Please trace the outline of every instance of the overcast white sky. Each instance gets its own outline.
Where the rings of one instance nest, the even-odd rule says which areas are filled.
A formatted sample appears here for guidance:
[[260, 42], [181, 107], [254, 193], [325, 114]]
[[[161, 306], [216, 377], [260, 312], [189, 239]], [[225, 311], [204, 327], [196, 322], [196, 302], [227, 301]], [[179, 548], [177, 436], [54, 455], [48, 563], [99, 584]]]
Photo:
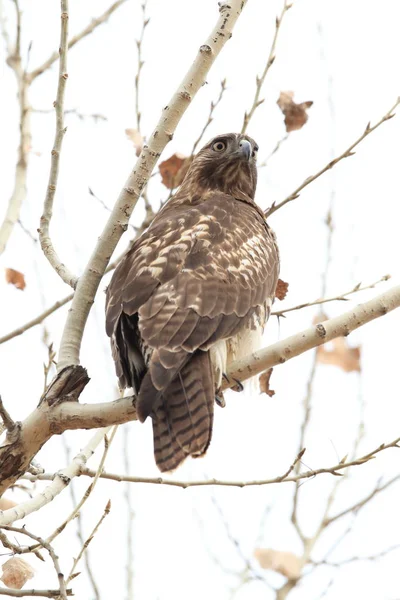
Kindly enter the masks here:
[[[281, 90], [294, 90], [298, 101], [313, 100], [309, 121], [301, 131], [295, 132], [260, 172], [257, 199], [262, 208], [282, 199], [361, 134], [368, 121], [376, 122], [391, 108], [400, 92], [399, 77], [400, 44], [398, 32], [400, 6], [397, 0], [295, 0], [280, 32], [276, 59], [263, 90], [265, 101], [254, 116], [247, 132], [259, 142], [261, 162], [284, 134], [283, 118], [275, 102]], [[183, 489], [138, 485], [132, 486], [135, 592], [137, 600], [229, 599], [239, 580], [228, 572], [244, 569], [243, 560], [227, 535], [212, 498], [216, 499], [244, 554], [251, 559], [265, 506], [272, 507], [261, 532], [261, 545], [297, 553], [301, 548], [290, 520], [293, 485], [288, 484], [258, 488]], [[399, 282], [399, 116], [372, 134], [356, 152], [302, 193], [300, 198], [271, 217], [282, 252], [281, 277], [290, 284], [287, 306], [319, 297], [326, 254], [325, 214], [333, 193], [334, 232], [328, 294], [343, 293], [360, 281], [370, 283], [390, 272], [392, 282], [354, 297], [355, 304]], [[135, 39], [140, 35], [140, 2], [130, 0], [102, 27], [69, 52], [66, 106], [86, 114], [101, 113], [108, 121], [96, 123], [69, 115], [51, 233], [60, 256], [74, 272], [81, 273], [109, 214], [88, 194], [88, 186], [111, 207], [136, 158], [123, 130], [134, 125], [134, 78], [137, 61]], [[362, 346], [362, 374], [347, 374], [330, 365], [318, 367], [304, 469], [329, 466], [350, 452], [357, 428], [361, 398], [365, 405], [365, 434], [360, 453], [399, 436], [398, 336], [400, 319], [399, 310], [350, 335], [350, 344]], [[303, 401], [312, 358], [310, 353], [274, 370], [275, 397], [229, 393], [226, 409], [217, 409], [212, 445], [205, 459], [188, 462], [174, 475], [180, 479], [211, 477], [237, 480], [273, 477], [284, 472], [296, 456]], [[269, 50], [281, 1], [249, 0], [233, 35], [183, 119], [163, 158], [177, 151], [188, 154], [206, 119], [210, 101], [218, 96], [220, 80], [227, 78], [227, 91], [204, 141], [218, 133], [240, 130], [244, 111], [252, 105], [256, 74], [262, 72]], [[141, 87], [142, 130], [149, 135], [169, 99], [217, 20], [217, 1], [148, 0], [150, 21], [143, 46], [144, 65]], [[23, 271], [28, 285], [23, 293], [0, 279], [0, 335], [30, 319], [69, 292], [21, 227], [16, 227], [0, 265]], [[124, 598], [126, 514], [122, 484], [100, 482], [83, 513], [88, 533], [111, 497], [113, 509], [90, 549], [103, 599]], [[396, 551], [380, 560], [349, 565], [338, 571], [318, 570], [290, 594], [292, 600], [317, 600], [334, 575], [335, 579], [324, 599], [395, 600], [400, 594], [396, 573], [400, 552]], [[0, 347], [0, 394], [15, 420], [24, 418], [35, 406], [43, 388], [43, 364], [47, 355], [40, 326]], [[353, 529], [331, 557], [335, 560], [374, 553], [400, 542], [396, 485], [360, 512]], [[89, 320], [81, 360], [92, 378], [81, 399], [87, 403], [115, 398], [116, 381], [104, 327], [104, 282]], [[54, 127], [54, 114], [34, 114], [27, 201], [20, 216], [25, 227], [35, 235], [44, 199]], [[18, 115], [14, 77], [4, 61], [4, 48], [0, 43], [0, 150], [1, 154], [0, 211], [4, 211], [12, 189], [17, 147]], [[37, 66], [59, 46], [59, 3], [46, 0], [36, 3], [21, 0], [25, 54], [31, 40], [30, 67]], [[389, 450], [367, 465], [355, 468], [339, 494], [333, 512], [341, 510], [373, 489], [379, 477], [388, 478], [399, 472], [397, 453]], [[150, 423], [129, 426], [131, 474], [155, 477]], [[301, 518], [307, 532], [312, 533], [333, 482], [327, 475], [301, 485]], [[52, 531], [70, 506], [68, 490], [53, 503], [25, 521], [28, 528], [44, 536]], [[308, 308], [266, 328], [266, 344], [308, 327], [317, 311]], [[70, 1], [70, 31], [73, 35], [109, 5], [105, 0]], [[51, 110], [57, 83], [56, 65], [31, 86], [32, 107]], [[67, 464], [61, 440], [53, 438], [37, 457], [49, 472]], [[265, 583], [257, 581], [241, 588], [235, 599], [268, 600], [275, 597]], [[55, 545], [66, 566], [79, 547], [72, 527]], [[58, 348], [67, 306], [45, 321], [50, 340]], [[123, 472], [121, 430], [107, 458], [107, 471]], [[347, 527], [347, 520], [327, 535], [312, 556], [318, 560]], [[36, 588], [48, 586], [50, 569], [31, 559], [38, 573], [33, 582]], [[75, 454], [90, 436], [86, 431], [65, 436]], [[168, 194], [155, 177], [148, 188], [155, 205]], [[84, 575], [75, 584], [76, 598], [92, 598]], [[331, 317], [352, 306], [337, 302], [325, 308]], [[283, 585], [282, 576], [261, 572], [272, 586]], [[13, 24], [13, 3], [4, 0], [4, 11]], [[143, 209], [138, 205], [131, 222], [139, 224]], [[83, 493], [89, 481], [77, 481], [77, 493]], [[132, 233], [129, 229], [118, 249], [123, 249]]]

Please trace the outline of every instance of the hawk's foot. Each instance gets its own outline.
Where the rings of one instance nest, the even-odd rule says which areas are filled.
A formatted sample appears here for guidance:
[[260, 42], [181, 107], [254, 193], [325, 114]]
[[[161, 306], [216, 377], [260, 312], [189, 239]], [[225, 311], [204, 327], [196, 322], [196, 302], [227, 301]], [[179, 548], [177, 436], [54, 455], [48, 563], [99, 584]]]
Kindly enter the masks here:
[[222, 391], [218, 390], [215, 395], [215, 400], [216, 404], [222, 408], [223, 408], [227, 405], [226, 404], [223, 393]]
[[238, 392], [242, 392], [244, 389], [244, 387], [242, 383], [238, 380], [234, 378], [228, 378], [228, 376], [224, 373], [222, 373], [222, 377], [224, 378], [227, 383], [229, 383], [232, 381], [234, 381], [236, 385], [231, 387], [232, 390]]

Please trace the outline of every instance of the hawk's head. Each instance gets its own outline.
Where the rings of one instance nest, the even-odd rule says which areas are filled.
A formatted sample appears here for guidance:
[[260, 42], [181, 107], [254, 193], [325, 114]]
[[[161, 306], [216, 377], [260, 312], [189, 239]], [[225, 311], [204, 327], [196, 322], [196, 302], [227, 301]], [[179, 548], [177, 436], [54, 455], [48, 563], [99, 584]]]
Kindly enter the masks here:
[[202, 148], [195, 157], [185, 178], [181, 188], [194, 185], [204, 190], [217, 190], [233, 196], [247, 196], [254, 200], [257, 180], [256, 162], [258, 147], [255, 141], [250, 136], [234, 133], [216, 136]]

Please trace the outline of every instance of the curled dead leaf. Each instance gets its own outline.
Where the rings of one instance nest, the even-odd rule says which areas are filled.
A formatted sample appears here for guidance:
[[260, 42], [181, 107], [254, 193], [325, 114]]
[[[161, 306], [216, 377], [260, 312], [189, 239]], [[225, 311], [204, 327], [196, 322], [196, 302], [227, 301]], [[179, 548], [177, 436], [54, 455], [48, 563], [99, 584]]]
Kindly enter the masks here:
[[133, 145], [134, 145], [135, 149], [136, 156], [139, 156], [142, 150], [143, 146], [144, 140], [142, 136], [138, 130], [129, 128], [125, 128], [125, 133], [129, 140], [132, 141]]
[[259, 378], [260, 392], [261, 393], [265, 393], [270, 397], [274, 396], [275, 395], [275, 391], [271, 389], [270, 388], [270, 381], [273, 370], [273, 368], [271, 368], [261, 374]]
[[3, 511], [12, 508], [18, 504], [7, 498], [3, 497], [1, 498], [0, 499], [0, 510]]
[[162, 183], [169, 189], [173, 189], [179, 186], [182, 182], [187, 172], [192, 161], [192, 157], [186, 157], [179, 153], [175, 153], [166, 160], [160, 163], [159, 169], [162, 179]]
[[6, 268], [5, 271], [5, 275], [7, 283], [13, 284], [17, 289], [24, 290], [26, 286], [24, 275], [20, 272], [14, 269], [10, 268]]
[[272, 570], [282, 574], [290, 580], [295, 580], [299, 578], [301, 574], [301, 565], [299, 557], [291, 552], [287, 552], [271, 549], [257, 548], [254, 552], [254, 556], [262, 568]]
[[297, 104], [293, 100], [294, 92], [290, 91], [283, 91], [278, 98], [277, 103], [285, 117], [284, 123], [285, 121], [286, 130], [289, 134], [292, 131], [299, 130], [304, 126], [308, 119], [308, 113], [305, 111], [313, 105], [313, 101], [308, 101]]
[[0, 578], [7, 587], [13, 589], [21, 589], [29, 579], [33, 578], [34, 574], [34, 570], [29, 563], [22, 559], [17, 557], [13, 557], [4, 563], [2, 566], [3, 573], [1, 578]]
[[284, 300], [286, 296], [288, 291], [289, 283], [286, 282], [280, 279], [278, 279], [278, 280], [275, 292], [275, 297], [280, 300]]

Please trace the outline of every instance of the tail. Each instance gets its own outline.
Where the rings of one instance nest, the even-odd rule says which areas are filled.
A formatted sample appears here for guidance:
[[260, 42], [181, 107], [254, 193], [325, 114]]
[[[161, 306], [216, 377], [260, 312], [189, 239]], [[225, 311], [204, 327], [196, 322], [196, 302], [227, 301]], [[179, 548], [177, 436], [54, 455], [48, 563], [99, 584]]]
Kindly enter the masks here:
[[187, 456], [198, 457], [204, 455], [211, 441], [213, 418], [215, 387], [209, 352], [198, 350], [182, 368], [164, 391], [152, 415], [153, 423], [154, 449], [155, 459], [158, 467], [162, 472], [176, 469]]

